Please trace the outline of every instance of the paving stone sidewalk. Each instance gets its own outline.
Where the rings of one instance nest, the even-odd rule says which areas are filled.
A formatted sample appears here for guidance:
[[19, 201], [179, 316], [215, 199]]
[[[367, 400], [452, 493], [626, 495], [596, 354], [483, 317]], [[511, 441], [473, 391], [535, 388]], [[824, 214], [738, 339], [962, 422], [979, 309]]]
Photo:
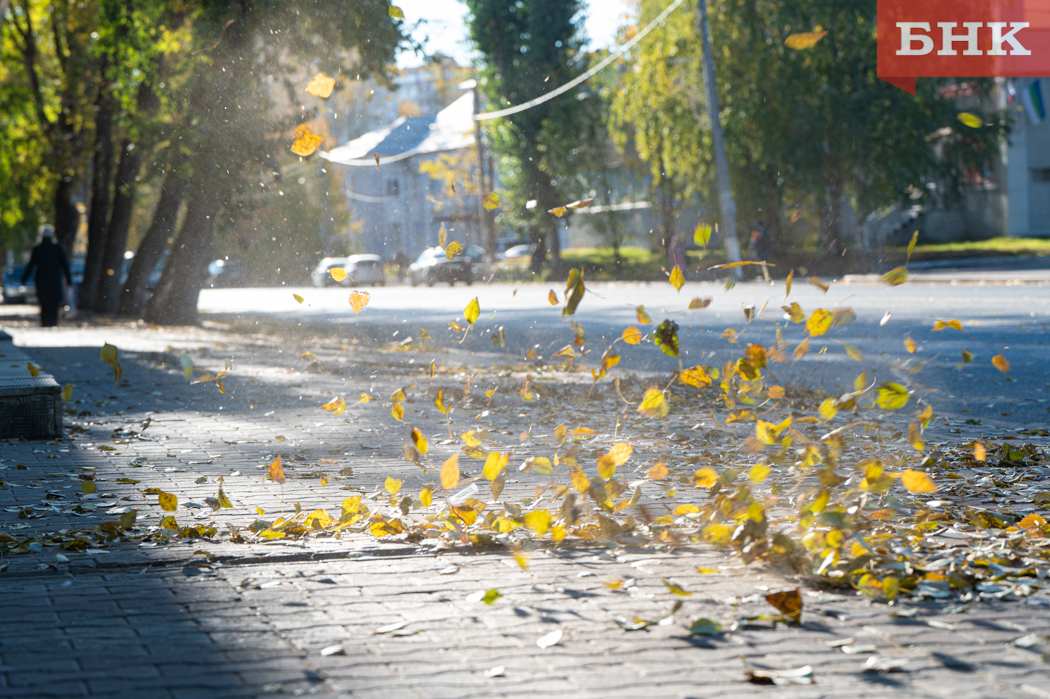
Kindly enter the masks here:
[[[794, 588], [798, 582], [706, 547], [531, 550], [526, 570], [507, 552], [389, 543], [362, 534], [261, 545], [231, 544], [228, 534], [191, 542], [120, 544], [62, 557], [53, 548], [0, 560], [5, 613], [0, 619], [0, 697], [241, 697], [306, 695], [328, 697], [1050, 697], [1050, 673], [1037, 648], [1013, 643], [1031, 633], [1050, 635], [1050, 597], [1043, 591], [1022, 602], [983, 601], [964, 608], [951, 600], [889, 606], [839, 591], [806, 590], [802, 625], [732, 625], [735, 619], [769, 613], [766, 592]], [[45, 331], [18, 324], [8, 328], [20, 346], [62, 383], [72, 382], [78, 415], [66, 417], [72, 440], [0, 444], [0, 531], [13, 536], [93, 527], [134, 507], [140, 527], [156, 527], [163, 512], [143, 490], [155, 486], [179, 496], [179, 524], [212, 522], [223, 531], [295, 507], [337, 509], [342, 498], [355, 492], [380, 498], [386, 476], [394, 475], [411, 494], [436, 477], [403, 460], [406, 428], [390, 419], [388, 396], [397, 388], [413, 384], [405, 418], [423, 429], [438, 454], [460, 447], [436, 412], [425, 368], [433, 358], [442, 367], [433, 385], [463, 388], [471, 372], [458, 370], [463, 358], [429, 352], [377, 352], [344, 339], [236, 335], [225, 328], [165, 330], [116, 325]], [[518, 377], [499, 367], [475, 376], [471, 397], [453, 413], [452, 433], [483, 426], [521, 457], [541, 448], [556, 419], [544, 405], [516, 401]], [[788, 669], [812, 666], [813, 686], [763, 686], [745, 681], [746, 668]], [[199, 369], [215, 373], [234, 357], [224, 395], [210, 382], [189, 386], [177, 361], [187, 351]], [[652, 433], [637, 439], [637, 461], [654, 460], [673, 445], [673, 435]], [[126, 378], [118, 387], [97, 354], [105, 340], [120, 347]], [[687, 626], [702, 616], [726, 625], [725, 634], [690, 637]], [[218, 511], [192, 505], [216, 495], [219, 476], [235, 508]], [[275, 455], [283, 455], [288, 481], [282, 489], [262, 477]], [[351, 405], [341, 416], [317, 407], [339, 394]], [[97, 492], [84, 498], [78, 476], [93, 468]], [[529, 494], [539, 481], [523, 477], [506, 492]], [[593, 415], [596, 429], [614, 429], [617, 415]], [[635, 617], [658, 622], [642, 630], [624, 631], [615, 620], [636, 627]], [[537, 640], [561, 631], [557, 644], [540, 649]], [[492, 588], [502, 595], [490, 605], [478, 598]], [[672, 581], [692, 595], [673, 595], [663, 581]], [[582, 391], [551, 382], [548, 391]], [[483, 390], [500, 384], [491, 405]], [[361, 391], [376, 397], [371, 403], [356, 403]], [[481, 467], [463, 462], [465, 479]]]

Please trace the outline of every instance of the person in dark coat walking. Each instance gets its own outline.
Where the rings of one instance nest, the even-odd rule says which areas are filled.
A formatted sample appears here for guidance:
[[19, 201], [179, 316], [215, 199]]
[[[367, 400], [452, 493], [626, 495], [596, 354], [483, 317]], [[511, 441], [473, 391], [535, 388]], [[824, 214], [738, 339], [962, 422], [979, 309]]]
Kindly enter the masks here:
[[63, 299], [63, 276], [67, 284], [72, 285], [70, 267], [63, 247], [53, 242], [54, 232], [50, 225], [45, 225], [41, 231], [42, 241], [33, 248], [30, 260], [20, 282], [25, 285], [35, 270], [35, 284], [41, 317], [41, 326], [46, 327], [54, 327], [58, 325], [58, 311]]

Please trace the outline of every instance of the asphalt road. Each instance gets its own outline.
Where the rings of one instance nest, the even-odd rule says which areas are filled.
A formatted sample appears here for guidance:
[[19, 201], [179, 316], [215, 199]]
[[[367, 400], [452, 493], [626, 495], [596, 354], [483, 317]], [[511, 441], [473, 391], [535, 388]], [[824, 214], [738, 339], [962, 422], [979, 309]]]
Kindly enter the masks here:
[[[545, 359], [573, 341], [572, 320], [582, 325], [590, 352], [583, 366], [596, 366], [603, 351], [629, 326], [638, 324], [635, 308], [643, 304], [655, 323], [640, 329], [650, 331], [666, 317], [678, 322], [683, 365], [719, 366], [740, 357], [749, 342], [773, 345], [778, 324], [791, 351], [806, 336], [802, 327], [784, 319], [785, 285], [778, 283], [740, 283], [728, 291], [721, 283], [687, 283], [678, 294], [669, 284], [635, 283], [592, 283], [575, 316], [565, 318], [547, 299], [552, 287], [561, 301], [565, 288], [536, 284], [373, 288], [368, 306], [356, 317], [348, 304], [348, 290], [286, 287], [208, 290], [201, 293], [200, 308], [207, 318], [238, 316], [241, 322], [280, 322], [383, 342], [418, 341], [423, 327], [434, 341], [451, 349], [493, 353], [491, 333], [503, 327], [507, 346], [499, 351], [509, 364], [521, 361], [529, 348]], [[908, 383], [940, 413], [981, 420], [990, 426], [1045, 426], [1050, 420], [1050, 359], [1046, 343], [1050, 326], [1050, 287], [1044, 284], [912, 283], [893, 288], [880, 284], [832, 284], [828, 292], [796, 280], [789, 300], [799, 303], [807, 315], [818, 308], [852, 308], [857, 321], [831, 330], [824, 338], [815, 338], [804, 358], [770, 367], [780, 382], [846, 392], [861, 371], [870, 370], [881, 380]], [[679, 365], [647, 340], [634, 347], [616, 343], [623, 360], [617, 370], [671, 372]], [[448, 325], [451, 320], [463, 323], [463, 309], [477, 296], [482, 314], [463, 345]], [[964, 331], [932, 329], [937, 319], [960, 319]], [[991, 358], [1003, 352], [1013, 367], [1005, 376], [992, 365]], [[713, 299], [708, 308], [689, 311], [689, 300], [697, 297]], [[851, 359], [842, 343], [851, 343], [863, 352], [862, 362]], [[908, 354], [903, 341], [910, 336], [918, 345], [915, 355]], [[722, 336], [727, 327], [737, 331], [736, 345]], [[756, 319], [749, 324], [744, 316], [746, 307], [754, 306]], [[968, 366], [962, 363], [963, 349], [976, 355]], [[906, 371], [920, 362], [925, 366], [915, 375]], [[305, 298], [301, 305], [293, 297], [293, 293]]]

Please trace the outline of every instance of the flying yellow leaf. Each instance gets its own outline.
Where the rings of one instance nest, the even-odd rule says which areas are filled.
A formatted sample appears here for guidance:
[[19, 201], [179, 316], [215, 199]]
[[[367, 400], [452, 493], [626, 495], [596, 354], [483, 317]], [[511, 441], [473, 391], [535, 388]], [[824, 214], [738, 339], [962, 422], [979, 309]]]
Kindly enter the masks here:
[[679, 266], [676, 265], [672, 271], [669, 278], [670, 284], [675, 287], [677, 291], [680, 291], [685, 282], [682, 271]]
[[300, 304], [304, 303], [304, 298], [298, 295], [293, 293], [293, 298]]
[[703, 388], [711, 385], [713, 381], [711, 377], [702, 366], [697, 366], [680, 372], [679, 377], [681, 383], [698, 388]]
[[668, 474], [668, 470], [664, 463], [659, 462], [647, 471], [647, 477], [651, 480], [663, 480]]
[[1009, 372], [1011, 368], [1010, 362], [1005, 358], [1003, 353], [992, 358], [993, 365], [1001, 372], [1005, 374]]
[[810, 338], [806, 338], [800, 343], [793, 352], [793, 358], [797, 361], [801, 359], [808, 352], [810, 345]]
[[490, 452], [487, 457], [483, 470], [483, 476], [490, 481], [495, 479], [499, 476], [501, 471], [505, 468], [509, 460], [509, 455], [495, 452]]
[[489, 193], [483, 196], [482, 202], [484, 210], [490, 211], [500, 207], [501, 206], [499, 193]]
[[71, 384], [68, 381], [61, 394], [63, 401], [68, 402], [72, 399], [73, 392]]
[[961, 351], [961, 356], [964, 364], [968, 364], [972, 362], [974, 358], [974, 354], [969, 350], [965, 349]]
[[907, 404], [909, 397], [909, 393], [907, 388], [898, 383], [889, 382], [881, 384], [877, 389], [875, 402], [878, 407], [888, 410], [894, 410], [902, 408]]
[[388, 477], [385, 482], [385, 487], [388, 492], [392, 495], [396, 495], [402, 489], [403, 481], [396, 479], [392, 477]]
[[600, 457], [598, 463], [598, 472], [601, 477], [607, 480], [611, 478], [615, 475], [616, 468], [627, 462], [633, 451], [633, 447], [627, 443], [617, 443], [608, 453]]
[[785, 45], [789, 48], [796, 50], [805, 50], [813, 47], [829, 33], [826, 31], [814, 32], [796, 33], [789, 36], [785, 41]]
[[524, 518], [525, 525], [538, 536], [542, 536], [549, 528], [551, 520], [551, 515], [549, 511], [545, 509], [539, 509], [525, 513]]
[[404, 19], [404, 14], [401, 8], [391, 5], [388, 11], [390, 17], [398, 19]]
[[170, 512], [176, 511], [178, 504], [178, 500], [176, 496], [172, 494], [164, 492], [160, 492], [158, 495], [158, 501], [162, 510]]
[[464, 318], [472, 325], [476, 322], [480, 315], [480, 308], [478, 299], [476, 296], [467, 306], [464, 310]]
[[709, 297], [699, 298], [699, 297], [691, 300], [689, 304], [689, 309], [692, 310], [702, 309], [706, 308], [711, 305], [713, 300]]
[[587, 199], [575, 201], [566, 205], [567, 208], [572, 209], [577, 209], [585, 207], [589, 205], [594, 202], [594, 198], [592, 197]]
[[438, 247], [445, 248], [447, 244], [448, 233], [444, 223], [442, 223], [439, 231], [438, 238]]
[[560, 206], [548, 210], [548, 213], [552, 214], [558, 218], [562, 217], [566, 214], [568, 209], [564, 206]]
[[708, 224], [700, 222], [694, 230], [694, 243], [698, 246], [706, 248], [711, 237], [712, 231], [712, 227]]
[[971, 128], [976, 129], [981, 127], [984, 123], [982, 118], [969, 112], [960, 112], [957, 117], [958, 121]]
[[783, 306], [782, 308], [788, 317], [793, 323], [798, 324], [803, 322], [807, 319], [801, 306], [797, 302], [793, 302], [788, 306]]
[[909, 424], [908, 441], [911, 446], [918, 451], [923, 451], [925, 447], [921, 428], [918, 422], [913, 422]]
[[694, 475], [694, 482], [695, 486], [709, 489], [715, 485], [718, 481], [718, 473], [713, 469], [708, 467], [697, 470]]
[[935, 323], [933, 329], [935, 332], [950, 328], [962, 332], [963, 328], [962, 323], [956, 319], [946, 321], [942, 319], [938, 319]]
[[786, 287], [785, 300], [789, 296], [791, 292], [794, 275], [794, 270], [791, 270], [787, 276], [786, 281]]
[[459, 454], [454, 454], [445, 461], [440, 470], [440, 479], [442, 486], [446, 491], [454, 488], [459, 484], [460, 476], [460, 472], [458, 464]]
[[338, 397], [321, 406], [323, 409], [336, 415], [340, 415], [345, 411], [346, 405], [345, 401], [342, 397]]
[[905, 470], [901, 476], [902, 483], [906, 489], [914, 493], [931, 493], [936, 492], [936, 487], [929, 475], [925, 472], [912, 470]]
[[766, 464], [760, 463], [752, 467], [749, 472], [749, 480], [754, 483], [761, 483], [767, 478], [772, 471], [772, 468]]
[[825, 335], [830, 328], [832, 323], [833, 317], [832, 313], [826, 309], [816, 309], [810, 316], [806, 323], [806, 329], [812, 338]]
[[425, 437], [418, 428], [412, 428], [410, 435], [415, 448], [422, 454], [426, 454], [428, 450], [428, 443]]
[[553, 306], [558, 306], [559, 302], [556, 292], [554, 290], [550, 290], [548, 295], [548, 299], [549, 303]]
[[644, 308], [644, 306], [638, 306], [636, 309], [636, 315], [638, 323], [642, 325], [649, 324], [653, 322], [651, 318], [647, 313]]
[[637, 411], [647, 417], [665, 417], [669, 412], [669, 408], [663, 392], [656, 388], [649, 388], [644, 395], [641, 403]]
[[448, 245], [445, 250], [445, 255], [448, 260], [452, 260], [455, 256], [459, 254], [463, 251], [463, 247], [460, 243], [456, 241], [451, 241]]
[[982, 461], [982, 462], [987, 460], [987, 451], [985, 446], [980, 442], [973, 442], [974, 459], [978, 461]]
[[27, 370], [32, 377], [38, 377], [40, 373], [39, 369], [31, 363], [27, 363]]
[[818, 413], [821, 419], [827, 422], [831, 421], [837, 414], [839, 409], [839, 404], [837, 398], [829, 397], [822, 402], [818, 409]]
[[401, 403], [394, 403], [391, 407], [391, 416], [396, 420], [400, 422], [403, 421], [404, 413], [404, 409]]
[[767, 392], [770, 399], [777, 400], [783, 399], [786, 394], [785, 389], [781, 386], [775, 385], [769, 387]]
[[829, 291], [830, 285], [824, 282], [817, 277], [813, 275], [808, 281], [809, 284], [821, 289], [825, 294]]
[[106, 343], [100, 352], [100, 358], [102, 362], [112, 367], [115, 379], [115, 384], [119, 382], [123, 375], [123, 368], [118, 361], [118, 349], [114, 346]]
[[910, 337], [906, 337], [904, 340], [904, 345], [907, 351], [911, 354], [915, 354], [918, 346], [916, 342]]
[[319, 72], [307, 85], [305, 89], [307, 93], [326, 99], [332, 94], [336, 80]]
[[372, 397], [368, 394], [363, 392], [359, 394], [359, 401], [362, 403], [366, 403], [372, 400]]
[[908, 279], [908, 271], [906, 267], [897, 267], [882, 276], [882, 280], [892, 286], [897, 286], [905, 283]]
[[349, 297], [349, 302], [351, 307], [356, 315], [368, 305], [370, 298], [370, 294], [367, 292], [362, 292], [354, 290]]
[[621, 339], [626, 343], [632, 345], [636, 345], [640, 343], [643, 336], [640, 330], [634, 327], [625, 328]]
[[282, 462], [282, 458], [279, 454], [274, 461], [270, 464], [268, 472], [271, 479], [276, 482], [283, 485], [286, 481], [285, 475], [283, 471]]
[[304, 123], [296, 128], [294, 140], [290, 150], [295, 154], [302, 157], [307, 157], [313, 154], [324, 141], [324, 137], [314, 134]]

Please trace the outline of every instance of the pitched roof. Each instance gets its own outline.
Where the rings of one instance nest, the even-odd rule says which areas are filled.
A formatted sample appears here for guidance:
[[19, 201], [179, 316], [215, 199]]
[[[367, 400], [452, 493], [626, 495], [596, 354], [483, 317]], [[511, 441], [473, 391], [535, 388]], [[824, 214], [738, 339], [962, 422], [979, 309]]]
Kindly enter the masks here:
[[401, 117], [389, 126], [365, 134], [328, 152], [321, 152], [319, 156], [332, 162], [352, 166], [367, 166], [375, 164], [374, 154], [379, 153], [381, 164], [400, 161], [410, 157], [460, 149], [473, 145], [475, 140], [474, 107], [473, 91], [469, 91], [432, 117]]

